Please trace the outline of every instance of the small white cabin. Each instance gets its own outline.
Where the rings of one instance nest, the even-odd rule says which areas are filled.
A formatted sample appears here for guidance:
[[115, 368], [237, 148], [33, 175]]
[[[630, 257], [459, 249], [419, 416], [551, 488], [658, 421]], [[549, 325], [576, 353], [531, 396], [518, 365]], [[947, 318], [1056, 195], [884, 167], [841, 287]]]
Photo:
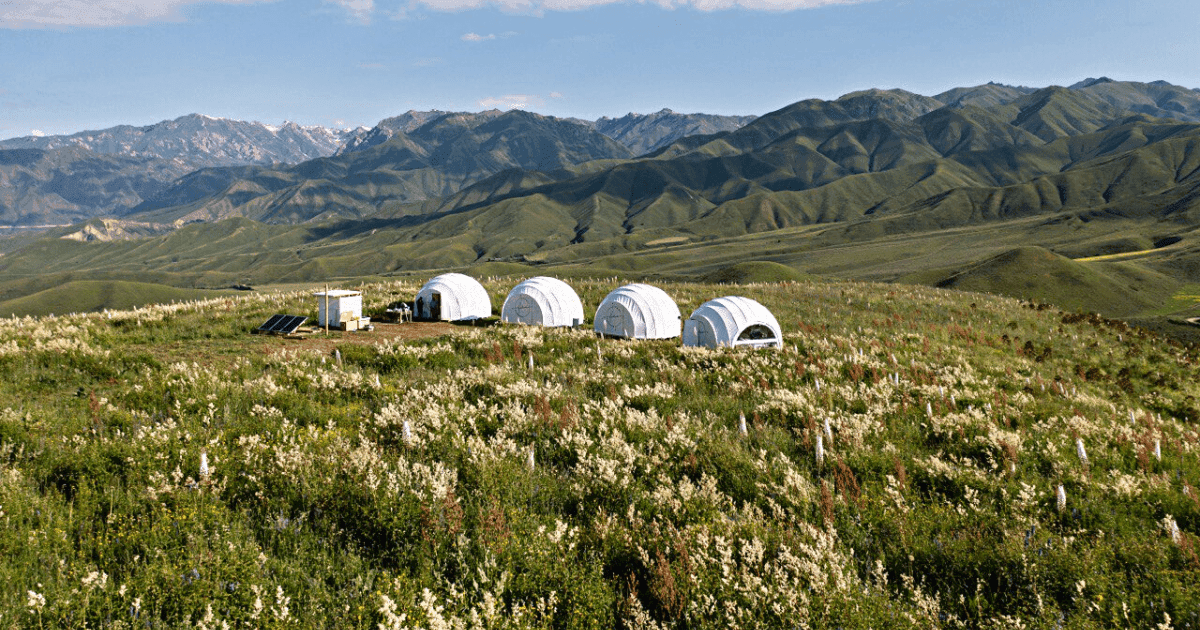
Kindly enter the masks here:
[[576, 292], [565, 282], [555, 278], [542, 276], [528, 279], [515, 286], [508, 295], [501, 310], [501, 320], [507, 323], [518, 323], [551, 327], [568, 326], [577, 326], [583, 323], [584, 315], [582, 303]]
[[594, 331], [603, 335], [635, 339], [666, 339], [679, 337], [681, 329], [681, 314], [673, 299], [663, 290], [647, 284], [629, 284], [621, 287], [609, 293], [598, 307], [594, 321]]
[[684, 324], [682, 342], [684, 346], [775, 348], [781, 347], [782, 341], [781, 329], [775, 317], [765, 306], [749, 298], [737, 296], [727, 296], [708, 301], [695, 310]]
[[415, 298], [414, 315], [417, 319], [448, 321], [457, 321], [486, 318], [492, 314], [490, 298], [485, 288], [473, 278], [460, 273], [448, 273], [434, 277], [423, 285]]
[[361, 291], [343, 290], [331, 290], [314, 293], [318, 303], [318, 327], [342, 328], [344, 323], [353, 321], [356, 325], [362, 317], [362, 295]]

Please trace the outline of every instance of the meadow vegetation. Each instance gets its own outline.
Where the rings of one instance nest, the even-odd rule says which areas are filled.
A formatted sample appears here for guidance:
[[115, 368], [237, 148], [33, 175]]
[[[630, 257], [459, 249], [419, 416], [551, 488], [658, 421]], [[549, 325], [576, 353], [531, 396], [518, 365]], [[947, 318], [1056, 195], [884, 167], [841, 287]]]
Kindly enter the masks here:
[[[772, 308], [784, 330], [785, 346], [776, 352], [686, 349], [673, 342], [598, 339], [587, 330], [465, 326], [444, 337], [403, 342], [363, 333], [333, 333], [333, 342], [287, 341], [247, 334], [273, 312], [315, 313], [308, 292], [258, 293], [122, 311], [0, 321], [0, 590], [0, 628], [47, 627], [166, 628], [359, 628], [1200, 627], [1200, 413], [1197, 352], [1111, 321], [997, 297], [902, 285], [786, 282], [744, 285], [663, 284], [686, 315], [706, 300], [735, 291]], [[368, 311], [416, 295], [417, 282], [365, 285]], [[572, 280], [590, 314], [616, 281]], [[519, 278], [486, 281], [497, 304]]]

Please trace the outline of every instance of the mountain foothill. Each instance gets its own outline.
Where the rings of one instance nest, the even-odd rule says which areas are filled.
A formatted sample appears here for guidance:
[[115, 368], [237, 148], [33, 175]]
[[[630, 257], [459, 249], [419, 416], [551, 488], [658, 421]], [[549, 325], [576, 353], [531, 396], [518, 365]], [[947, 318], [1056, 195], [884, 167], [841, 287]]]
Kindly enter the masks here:
[[999, 293], [1127, 318], [1188, 315], [1200, 273], [1200, 91], [1157, 81], [1148, 83], [1102, 79], [1042, 88], [987, 84], [925, 96], [897, 89], [869, 89], [831, 100], [807, 99], [759, 116], [680, 114], [670, 110], [591, 121], [557, 118], [524, 111], [408, 112], [367, 129], [331, 130], [286, 124], [281, 127], [193, 116], [144, 127], [0, 141], [0, 225], [59, 225], [0, 241], [0, 274], [13, 279], [0, 288], [0, 299], [19, 298], [63, 280], [122, 278], [187, 288], [321, 280], [446, 269], [491, 272], [618, 273], [643, 277], [740, 277], [748, 267], [773, 275], [917, 283]]

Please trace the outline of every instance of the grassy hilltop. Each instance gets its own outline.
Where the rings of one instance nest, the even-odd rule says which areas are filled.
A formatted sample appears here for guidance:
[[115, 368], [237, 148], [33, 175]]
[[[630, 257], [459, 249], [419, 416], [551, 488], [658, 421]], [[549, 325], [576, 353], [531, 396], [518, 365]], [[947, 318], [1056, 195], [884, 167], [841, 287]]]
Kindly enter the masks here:
[[[746, 285], [663, 284], [685, 315], [708, 299], [736, 291], [774, 310], [787, 338], [782, 351], [743, 352], [682, 349], [677, 343], [599, 340], [588, 332], [508, 326], [456, 327], [447, 336], [391, 341], [377, 331], [296, 342], [247, 334], [276, 311], [311, 314], [316, 304], [306, 292], [254, 294], [119, 312], [0, 322], [0, 584], [0, 627], [651, 628], [767, 627], [1200, 627], [1200, 410], [1196, 352], [1114, 323], [1002, 298], [903, 285], [787, 282]], [[413, 282], [364, 286], [368, 310], [416, 293]], [[616, 282], [575, 280], [589, 314]], [[497, 306], [518, 278], [487, 282]]]

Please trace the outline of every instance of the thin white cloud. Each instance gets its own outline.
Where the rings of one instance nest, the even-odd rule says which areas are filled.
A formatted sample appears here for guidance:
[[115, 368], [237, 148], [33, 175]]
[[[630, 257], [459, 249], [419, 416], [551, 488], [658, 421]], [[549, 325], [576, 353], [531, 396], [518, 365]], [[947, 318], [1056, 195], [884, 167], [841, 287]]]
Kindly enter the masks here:
[[186, 5], [201, 4], [250, 4], [274, 0], [13, 0], [0, 3], [0, 27], [9, 29], [71, 27], [107, 27], [148, 24], [158, 22], [174, 22], [182, 20], [182, 10]]
[[411, 66], [419, 68], [432, 67], [440, 65], [445, 61], [439, 57], [429, 57], [427, 58], [422, 58], [412, 61]]
[[325, 0], [325, 1], [339, 6], [346, 10], [349, 15], [353, 20], [363, 24], [369, 24], [375, 9], [374, 0]]
[[549, 97], [553, 99], [559, 99], [563, 98], [563, 94], [559, 92], [555, 91], [553, 91], [549, 93]]
[[702, 11], [714, 11], [740, 8], [751, 10], [773, 12], [783, 12], [835, 5], [845, 5], [867, 3], [875, 0], [409, 0], [411, 9], [423, 8], [436, 11], [454, 12], [489, 7], [495, 7], [507, 12], [541, 14], [547, 11], [577, 11], [610, 4], [626, 3], [653, 4], [667, 9], [690, 8]]
[[[249, 4], [278, 1], [274, 0], [5, 0], [0, 3], [0, 29], [72, 27], [109, 27], [182, 21], [185, 6], [202, 4]], [[405, 6], [392, 16], [401, 19], [412, 11], [421, 9], [445, 12], [454, 12], [490, 7], [513, 13], [542, 14], [547, 11], [576, 11], [609, 4], [624, 3], [653, 4], [667, 9], [692, 8], [703, 11], [713, 11], [737, 8], [762, 11], [782, 12], [833, 5], [858, 4], [875, 0], [405, 0]], [[370, 23], [377, 10], [375, 0], [323, 0], [344, 10], [352, 20], [365, 24]], [[506, 33], [490, 38], [510, 36]]]
[[43, 137], [48, 134], [40, 130], [32, 129], [29, 133], [30, 136], [35, 137]]
[[477, 102], [478, 106], [483, 109], [502, 109], [506, 110], [517, 109], [523, 109], [544, 104], [544, 100], [539, 95], [534, 95], [515, 94], [496, 97], [487, 97], [482, 99]]
[[464, 34], [461, 38], [463, 41], [478, 42], [499, 39], [506, 39], [517, 35], [518, 33], [514, 31], [507, 31], [499, 34], [493, 34], [481, 35], [473, 32]]

